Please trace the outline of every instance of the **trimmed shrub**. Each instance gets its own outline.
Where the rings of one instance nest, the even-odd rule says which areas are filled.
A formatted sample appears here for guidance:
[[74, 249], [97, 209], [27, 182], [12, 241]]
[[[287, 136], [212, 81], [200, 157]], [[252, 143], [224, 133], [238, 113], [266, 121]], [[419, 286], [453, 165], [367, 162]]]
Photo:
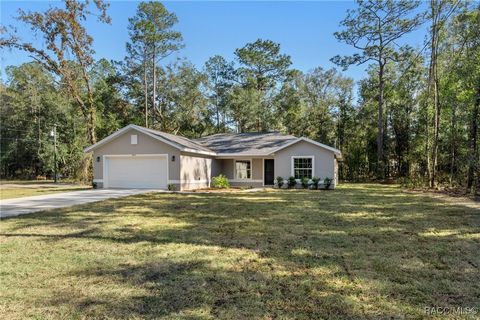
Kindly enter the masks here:
[[312, 180], [313, 189], [318, 189], [318, 185], [319, 185], [320, 178], [317, 177], [313, 177]]
[[175, 191], [176, 188], [174, 184], [168, 184], [167, 189], [170, 191]]
[[215, 188], [222, 189], [231, 187], [230, 186], [230, 184], [226, 176], [221, 174], [220, 175], [212, 178], [212, 187]]
[[301, 184], [304, 189], [307, 189], [308, 187], [309, 179], [305, 177], [304, 176], [301, 180]]
[[276, 181], [278, 188], [282, 188], [284, 184], [284, 180], [283, 177], [279, 176], [276, 179]]
[[333, 180], [331, 178], [327, 177], [325, 177], [323, 182], [325, 189], [329, 189], [331, 185]]
[[296, 177], [291, 176], [288, 178], [288, 182], [287, 183], [289, 188], [292, 188], [296, 186], [297, 182], [295, 178]]

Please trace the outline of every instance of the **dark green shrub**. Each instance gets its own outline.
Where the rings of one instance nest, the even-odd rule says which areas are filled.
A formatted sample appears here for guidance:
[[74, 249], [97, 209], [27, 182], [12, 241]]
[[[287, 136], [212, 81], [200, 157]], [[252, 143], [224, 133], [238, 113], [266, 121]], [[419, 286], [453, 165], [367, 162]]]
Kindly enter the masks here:
[[304, 189], [307, 189], [308, 187], [308, 185], [309, 179], [305, 177], [304, 176], [301, 180], [301, 184]]
[[325, 189], [329, 189], [332, 183], [332, 179], [328, 177], [326, 177], [323, 182]]
[[292, 188], [296, 186], [297, 182], [295, 178], [296, 177], [291, 176], [288, 178], [288, 182], [287, 183], [289, 188]]
[[282, 188], [284, 184], [284, 180], [283, 177], [279, 176], [276, 179], [276, 181], [278, 188]]
[[312, 178], [312, 183], [313, 189], [318, 189], [318, 186], [320, 179], [321, 178], [315, 177]]
[[215, 188], [221, 189], [225, 188], [229, 188], [230, 186], [229, 182], [226, 176], [221, 174], [220, 175], [212, 178], [212, 187]]
[[169, 191], [175, 191], [176, 188], [174, 184], [170, 183], [167, 187]]
[[92, 187], [93, 189], [97, 189], [98, 187], [97, 183], [96, 182], [92, 182]]

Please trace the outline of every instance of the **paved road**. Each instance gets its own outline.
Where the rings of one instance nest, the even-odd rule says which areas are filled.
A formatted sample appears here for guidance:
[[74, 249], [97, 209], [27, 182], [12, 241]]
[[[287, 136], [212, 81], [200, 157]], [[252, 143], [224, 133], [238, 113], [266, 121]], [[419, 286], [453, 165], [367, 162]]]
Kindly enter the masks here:
[[31, 213], [39, 211], [65, 207], [105, 200], [106, 199], [123, 197], [131, 195], [140, 194], [150, 192], [159, 191], [161, 190], [145, 189], [99, 189], [95, 190], [86, 190], [35, 196], [11, 199], [0, 200], [0, 218], [16, 216]]

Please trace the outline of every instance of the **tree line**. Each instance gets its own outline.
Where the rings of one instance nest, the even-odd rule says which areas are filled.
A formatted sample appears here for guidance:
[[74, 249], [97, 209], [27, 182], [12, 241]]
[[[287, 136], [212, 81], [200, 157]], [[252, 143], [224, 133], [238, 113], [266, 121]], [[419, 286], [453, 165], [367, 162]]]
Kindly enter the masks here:
[[[348, 181], [397, 180], [416, 186], [453, 186], [475, 194], [480, 184], [478, 140], [480, 97], [480, 6], [474, 2], [435, 0], [425, 3], [410, 0], [394, 1], [389, 0], [357, 1], [355, 8], [347, 12], [334, 36], [357, 52], [350, 56], [338, 55], [331, 59], [342, 70], [354, 65], [366, 65], [366, 77], [357, 83], [357, 91], [353, 80], [337, 69], [315, 68], [305, 73], [292, 67], [292, 59], [279, 44], [267, 39], [257, 39], [234, 50], [235, 58], [232, 62], [217, 54], [198, 68], [186, 59], [165, 59], [185, 46], [181, 33], [176, 30], [177, 16], [158, 2], [141, 2], [129, 20], [125, 59], [120, 61], [94, 60], [93, 39], [85, 28], [85, 20], [95, 18], [104, 23], [110, 23], [107, 3], [68, 0], [61, 6], [53, 7], [44, 12], [19, 12], [17, 20], [32, 30], [43, 43], [36, 45], [19, 38], [8, 28], [1, 28], [0, 48], [29, 52], [32, 62], [6, 68], [6, 81], [0, 84], [1, 107], [1, 177], [34, 177], [51, 175], [53, 168], [53, 147], [48, 133], [54, 124], [58, 124], [60, 171], [64, 177], [88, 180], [91, 159], [82, 153], [84, 148], [127, 124], [132, 123], [193, 138], [220, 132], [276, 131], [310, 138], [339, 148], [345, 157], [340, 167], [340, 178]], [[405, 42], [405, 36], [422, 28], [429, 28], [424, 43], [416, 47]]]

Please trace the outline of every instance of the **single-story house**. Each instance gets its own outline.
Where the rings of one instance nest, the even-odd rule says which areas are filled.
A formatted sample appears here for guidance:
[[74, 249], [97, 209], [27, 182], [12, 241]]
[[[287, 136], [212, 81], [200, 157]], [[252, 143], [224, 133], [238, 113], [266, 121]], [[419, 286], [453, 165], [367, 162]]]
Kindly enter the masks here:
[[85, 152], [93, 152], [93, 182], [100, 188], [155, 188], [164, 189], [171, 185], [177, 190], [184, 190], [209, 187], [213, 177], [222, 174], [226, 176], [232, 186], [248, 186], [257, 187], [274, 185], [276, 177], [281, 176], [286, 179], [292, 175], [297, 179], [317, 177], [322, 180], [327, 177], [333, 179], [332, 186], [338, 184], [337, 163], [342, 158], [339, 150], [307, 138], [281, 134], [277, 132], [257, 133], [220, 133], [196, 139], [191, 139], [134, 125], [128, 125], [86, 149]]

